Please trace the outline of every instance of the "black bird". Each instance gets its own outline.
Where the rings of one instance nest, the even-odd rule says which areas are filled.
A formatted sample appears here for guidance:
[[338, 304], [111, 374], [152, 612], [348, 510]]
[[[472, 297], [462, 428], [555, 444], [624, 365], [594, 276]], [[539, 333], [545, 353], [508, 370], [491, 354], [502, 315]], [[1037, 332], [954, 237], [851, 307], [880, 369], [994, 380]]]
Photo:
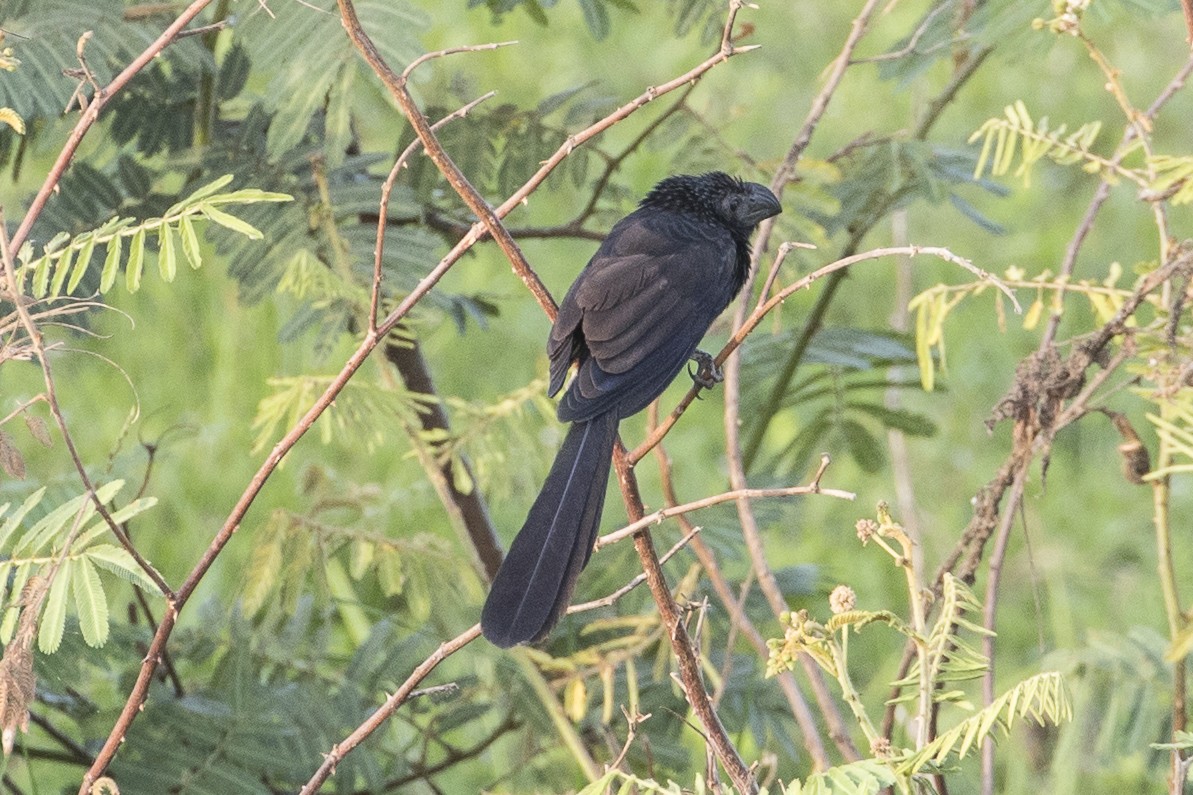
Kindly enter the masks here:
[[550, 395], [558, 393], [573, 362], [579, 369], [558, 406], [558, 419], [572, 423], [543, 486], [495, 578], [481, 617], [483, 635], [502, 648], [543, 639], [567, 608], [578, 576], [590, 557], [600, 521], [619, 420], [642, 410], [661, 394], [693, 355], [704, 333], [741, 290], [750, 265], [749, 237], [759, 222], [782, 211], [776, 196], [763, 185], [744, 182], [719, 171], [697, 176], [674, 176], [657, 183], [635, 211], [617, 223], [565, 295], [549, 337]]

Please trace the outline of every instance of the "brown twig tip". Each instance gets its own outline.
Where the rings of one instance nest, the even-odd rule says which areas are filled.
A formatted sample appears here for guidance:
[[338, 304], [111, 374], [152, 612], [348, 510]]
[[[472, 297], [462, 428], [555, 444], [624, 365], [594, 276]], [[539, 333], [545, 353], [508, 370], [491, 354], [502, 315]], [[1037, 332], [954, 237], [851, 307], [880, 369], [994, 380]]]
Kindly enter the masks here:
[[423, 54], [414, 60], [401, 72], [400, 77], [403, 81], [409, 78], [410, 74], [418, 67], [430, 61], [455, 54], [487, 51], [518, 44], [517, 40], [487, 43], [475, 45], [465, 45], [447, 48]]
[[808, 487], [813, 490], [813, 493], [819, 493], [821, 480], [831, 462], [831, 456], [827, 453], [822, 453], [820, 463], [818, 469]]

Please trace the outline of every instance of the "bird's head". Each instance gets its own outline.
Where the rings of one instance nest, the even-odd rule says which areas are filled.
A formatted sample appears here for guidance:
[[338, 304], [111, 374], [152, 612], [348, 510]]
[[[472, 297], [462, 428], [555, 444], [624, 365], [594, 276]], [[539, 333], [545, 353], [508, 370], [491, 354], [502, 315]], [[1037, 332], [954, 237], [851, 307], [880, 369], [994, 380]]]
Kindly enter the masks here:
[[710, 172], [702, 175], [682, 175], [667, 178], [658, 183], [643, 201], [643, 205], [660, 207], [694, 214], [723, 224], [739, 234], [748, 235], [763, 220], [778, 214], [782, 211], [779, 201], [767, 187], [758, 183], [746, 182], [722, 172]]
[[724, 218], [735, 225], [752, 230], [759, 222], [783, 212], [776, 196], [766, 186], [756, 183], [733, 180], [735, 184], [731, 187], [725, 189], [719, 201], [719, 211]]

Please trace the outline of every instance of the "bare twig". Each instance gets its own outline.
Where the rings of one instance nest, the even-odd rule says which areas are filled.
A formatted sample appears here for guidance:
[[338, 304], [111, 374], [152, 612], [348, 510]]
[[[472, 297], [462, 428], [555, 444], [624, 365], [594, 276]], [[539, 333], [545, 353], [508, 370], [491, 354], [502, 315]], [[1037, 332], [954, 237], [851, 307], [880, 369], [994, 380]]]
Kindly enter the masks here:
[[[1058, 279], [1070, 279], [1074, 271], [1079, 253], [1102, 207], [1109, 198], [1112, 184], [1104, 175], [1098, 186], [1083, 217], [1066, 247], [1059, 269]], [[1193, 70], [1193, 57], [1191, 55], [1143, 114], [1143, 120], [1149, 124], [1173, 96], [1183, 87]], [[1119, 145], [1110, 159], [1117, 167], [1131, 150], [1130, 144], [1137, 135], [1137, 125], [1127, 125]], [[1062, 317], [1062, 312], [1054, 310], [1037, 349], [1044, 350], [1055, 340]]]
[[[38, 361], [43, 377], [46, 401], [79, 477], [97, 512], [120, 543], [167, 599], [173, 599], [173, 591], [158, 572], [139, 552], [120, 526], [116, 523], [98, 495], [75, 444], [58, 401], [54, 378], [40, 330], [32, 318], [24, 302], [16, 300], [14, 306], [24, 328], [31, 348]], [[2, 208], [0, 208], [0, 259], [8, 289], [13, 296], [20, 294], [13, 258], [13, 249], [7, 237], [7, 228]]]
[[361, 742], [387, 721], [402, 704], [409, 700], [418, 684], [440, 663], [481, 635], [478, 623], [451, 640], [443, 643], [417, 667], [395, 692], [365, 721], [342, 741], [331, 748], [324, 756], [324, 761], [300, 791], [300, 795], [314, 795], [333, 772], [336, 765]]
[[596, 543], [596, 549], [615, 543], [640, 531], [661, 523], [665, 519], [735, 500], [746, 498], [770, 498], [814, 494], [820, 494], [846, 500], [852, 500], [856, 497], [854, 493], [837, 489], [822, 488], [816, 481], [810, 485], [782, 488], [761, 489], [743, 488], [736, 489], [677, 506], [660, 509], [635, 521], [624, 527], [600, 537]]
[[[379, 205], [378, 226], [374, 255], [374, 269], [369, 312], [369, 328], [375, 331], [377, 327], [377, 317], [380, 300], [382, 279], [382, 266], [385, 236], [388, 223], [388, 208], [390, 196], [398, 175], [405, 166], [409, 158], [423, 145], [419, 138], [409, 144], [396, 160], [382, 186]], [[430, 126], [431, 131], [436, 131], [453, 120], [465, 117], [476, 106], [495, 95], [495, 91], [490, 91], [442, 118]]]
[[[838, 54], [830, 66], [825, 84], [812, 102], [807, 115], [782, 162], [773, 175], [770, 188], [781, 199], [786, 186], [794, 177], [797, 164], [837, 90], [851, 62], [852, 56], [867, 30], [870, 18], [878, 7], [880, 0], [868, 0], [852, 21], [850, 31]], [[755, 250], [755, 266], [751, 271], [742, 292], [745, 297], [751, 294], [756, 273], [758, 257], [767, 250], [777, 218], [773, 217], [763, 221], [759, 228]], [[776, 260], [765, 282], [774, 283], [781, 260]], [[744, 299], [735, 318], [735, 323], [739, 323], [744, 314]]]
[[[995, 544], [991, 554], [983, 608], [983, 627], [991, 633], [982, 638], [983, 652], [987, 660], [987, 667], [983, 675], [982, 684], [983, 705], [990, 705], [995, 697], [995, 661], [994, 650], [995, 640], [993, 636], [1002, 568], [1005, 558], [1011, 529], [1016, 512], [1013, 508], [1003, 511], [995, 537]], [[994, 795], [994, 744], [992, 738], [985, 737], [981, 747], [981, 795]], [[1026, 458], [1017, 472], [1013, 481], [1009, 498], [1009, 506], [1020, 506], [1025, 487], [1030, 458]]]
[[[769, 653], [766, 641], [745, 612], [743, 603], [731, 590], [722, 573], [711, 548], [698, 535], [689, 542], [719, 598], [730, 615], [732, 626], [741, 628], [759, 656], [764, 659]], [[783, 671], [778, 676], [778, 681], [803, 736], [804, 744], [816, 770], [824, 770], [830, 766], [829, 758], [820, 737], [816, 721], [791, 672]], [[663, 445], [659, 444], [654, 450], [659, 462], [664, 497], [668, 505], [678, 504], [672, 478], [670, 462]], [[686, 533], [692, 529], [685, 514], [676, 518]], [[652, 410], [651, 426], [657, 423], [657, 412]]]
[[[744, 763], [729, 737], [714, 708], [702, 678], [700, 664], [683, 621], [683, 616], [674, 601], [664, 576], [648, 530], [641, 529], [634, 536], [635, 546], [643, 566], [651, 592], [659, 609], [661, 622], [667, 633], [678, 669], [678, 678], [684, 691], [686, 699], [703, 726], [706, 739], [729, 776], [741, 793], [758, 793], [758, 785], [752, 771]], [[643, 517], [642, 502], [636, 479], [624, 448], [618, 443], [614, 453], [614, 467], [617, 473], [627, 511], [632, 521], [640, 521]]]
[[[897, 246], [875, 249], [843, 258], [820, 268], [793, 282], [754, 310], [740, 325], [713, 361], [719, 366], [723, 365], [745, 339], [771, 311], [797, 291], [804, 289], [825, 276], [860, 262], [896, 255], [902, 255], [912, 258], [922, 255], [934, 256], [964, 268], [984, 281], [988, 281], [1009, 297], [1017, 311], [1021, 309], [1012, 291], [997, 277], [975, 266], [968, 260], [940, 247]], [[637, 462], [666, 435], [699, 394], [701, 387], [694, 384], [667, 417], [630, 455], [631, 462]]]

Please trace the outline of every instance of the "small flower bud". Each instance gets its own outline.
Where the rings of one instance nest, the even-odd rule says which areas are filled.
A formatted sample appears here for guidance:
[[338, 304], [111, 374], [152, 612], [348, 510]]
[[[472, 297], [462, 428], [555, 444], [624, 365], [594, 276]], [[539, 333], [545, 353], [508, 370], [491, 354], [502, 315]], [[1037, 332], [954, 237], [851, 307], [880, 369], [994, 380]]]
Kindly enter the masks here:
[[870, 539], [874, 535], [878, 532], [879, 526], [877, 522], [871, 519], [859, 519], [855, 526], [858, 538], [865, 545]]
[[839, 614], [853, 610], [856, 604], [856, 594], [849, 586], [841, 584], [834, 588], [829, 597], [830, 610], [835, 614]]

